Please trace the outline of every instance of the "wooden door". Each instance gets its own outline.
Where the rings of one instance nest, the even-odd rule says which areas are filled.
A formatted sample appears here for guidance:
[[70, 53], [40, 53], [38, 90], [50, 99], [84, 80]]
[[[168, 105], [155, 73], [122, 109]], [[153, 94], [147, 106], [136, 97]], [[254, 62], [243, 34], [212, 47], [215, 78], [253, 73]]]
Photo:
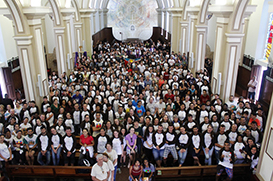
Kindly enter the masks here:
[[9, 67], [2, 67], [3, 74], [6, 85], [7, 95], [8, 93], [9, 98], [13, 100], [16, 99], [15, 89], [14, 84], [12, 77], [12, 75], [11, 68]]

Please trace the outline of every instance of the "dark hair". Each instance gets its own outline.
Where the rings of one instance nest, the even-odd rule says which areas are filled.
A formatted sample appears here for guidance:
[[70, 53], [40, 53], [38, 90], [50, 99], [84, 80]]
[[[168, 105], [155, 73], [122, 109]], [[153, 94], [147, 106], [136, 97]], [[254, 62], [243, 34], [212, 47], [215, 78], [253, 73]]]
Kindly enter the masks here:
[[151, 125], [148, 125], [145, 131], [144, 136], [144, 141], [148, 140], [147, 139], [148, 136], [149, 138], [149, 128], [152, 127], [154, 132], [154, 128], [153, 125], [149, 124]]

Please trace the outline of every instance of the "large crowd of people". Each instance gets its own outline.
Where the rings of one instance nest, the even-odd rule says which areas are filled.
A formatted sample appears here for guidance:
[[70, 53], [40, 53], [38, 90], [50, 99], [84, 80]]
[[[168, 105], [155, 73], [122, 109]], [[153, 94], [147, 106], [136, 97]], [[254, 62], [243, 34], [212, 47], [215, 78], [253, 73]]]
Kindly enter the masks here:
[[[15, 164], [34, 164], [36, 156], [39, 165], [61, 165], [60, 157], [62, 153], [63, 165], [74, 165], [76, 161], [75, 155], [77, 148], [77, 136], [79, 136], [80, 154], [77, 165], [82, 165], [89, 161], [92, 166], [96, 162], [92, 159], [96, 158], [97, 162], [93, 167], [91, 175], [94, 180], [114, 180], [121, 167], [129, 167], [130, 180], [140, 180], [145, 177], [151, 179], [156, 167], [176, 165], [182, 167], [187, 157], [192, 159], [192, 165], [210, 164], [218, 164], [217, 177], [225, 170], [229, 179], [232, 179], [232, 164], [251, 162], [251, 169], [255, 171], [265, 124], [265, 119], [261, 105], [255, 104], [253, 100], [245, 101], [241, 98], [236, 102], [231, 94], [229, 101], [223, 102], [217, 94], [212, 94], [210, 83], [210, 70], [201, 70], [194, 75], [188, 68], [188, 57], [184, 54], [170, 52], [165, 43], [149, 41], [142, 43], [135, 42], [110, 44], [100, 42], [91, 57], [82, 56], [78, 57], [74, 70], [67, 76], [64, 72], [60, 78], [54, 71], [49, 76], [49, 97], [44, 96], [42, 105], [38, 107], [33, 99], [28, 102], [16, 101], [14, 105], [0, 105], [0, 128], [1, 132], [0, 143], [0, 159], [2, 166], [11, 161]], [[209, 59], [206, 65], [207, 69], [211, 63]]]

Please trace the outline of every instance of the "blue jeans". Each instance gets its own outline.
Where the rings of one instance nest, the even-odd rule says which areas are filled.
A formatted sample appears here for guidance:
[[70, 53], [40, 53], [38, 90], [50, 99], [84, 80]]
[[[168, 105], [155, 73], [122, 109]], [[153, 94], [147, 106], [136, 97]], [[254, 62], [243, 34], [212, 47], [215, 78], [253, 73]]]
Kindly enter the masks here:
[[57, 151], [57, 153], [56, 155], [52, 149], [51, 148], [52, 155], [53, 165], [59, 165], [60, 160], [60, 156], [62, 148], [60, 146]]
[[155, 161], [160, 160], [162, 160], [164, 152], [164, 149], [156, 150], [158, 149], [153, 148], [153, 153]]
[[216, 150], [215, 148], [215, 154], [216, 162], [217, 166], [219, 162], [219, 151], [221, 150]]
[[114, 173], [114, 181], [116, 180], [117, 167], [117, 165], [113, 168], [115, 168]]
[[255, 92], [248, 92], [248, 98], [251, 99], [255, 100]]
[[49, 165], [50, 161], [50, 151], [47, 151], [45, 155], [46, 159], [46, 163], [44, 163], [43, 158], [42, 160], [43, 156], [41, 152], [38, 153], [37, 160], [40, 165]]
[[212, 156], [214, 149], [214, 147], [213, 147], [209, 150], [208, 155], [206, 152], [204, 147], [203, 150], [203, 151], [205, 155], [205, 164], [211, 165], [212, 163]]
[[[129, 181], [135, 181], [133, 180], [132, 179], [129, 175]], [[137, 181], [142, 181], [142, 178], [141, 178]]]
[[179, 159], [179, 164], [182, 165], [183, 165], [184, 162], [186, 158], [188, 149], [185, 149], [185, 152], [181, 153], [179, 149], [178, 151]]

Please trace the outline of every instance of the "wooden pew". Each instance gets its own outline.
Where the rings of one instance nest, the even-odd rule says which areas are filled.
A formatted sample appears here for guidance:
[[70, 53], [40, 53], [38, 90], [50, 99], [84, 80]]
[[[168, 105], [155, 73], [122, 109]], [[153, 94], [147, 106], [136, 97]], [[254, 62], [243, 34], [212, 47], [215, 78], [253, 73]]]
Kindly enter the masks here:
[[[46, 178], [55, 178], [53, 179], [64, 177], [77, 177], [90, 179], [91, 177], [90, 175], [92, 167], [78, 166], [41, 166], [35, 165], [31, 166], [21, 165], [9, 165], [7, 168], [8, 175], [12, 178], [25, 177], [32, 178], [30, 177], [39, 178], [39, 177]], [[78, 172], [81, 170], [87, 170], [87, 173], [82, 173]]]
[[[217, 165], [211, 165], [209, 166], [195, 166], [175, 167], [166, 167], [156, 168], [155, 180], [186, 180], [190, 178], [193, 179], [203, 179], [207, 177], [212, 177], [216, 175], [217, 169]], [[249, 174], [250, 164], [235, 164], [234, 167], [233, 172], [234, 176], [244, 175], [248, 175]]]

